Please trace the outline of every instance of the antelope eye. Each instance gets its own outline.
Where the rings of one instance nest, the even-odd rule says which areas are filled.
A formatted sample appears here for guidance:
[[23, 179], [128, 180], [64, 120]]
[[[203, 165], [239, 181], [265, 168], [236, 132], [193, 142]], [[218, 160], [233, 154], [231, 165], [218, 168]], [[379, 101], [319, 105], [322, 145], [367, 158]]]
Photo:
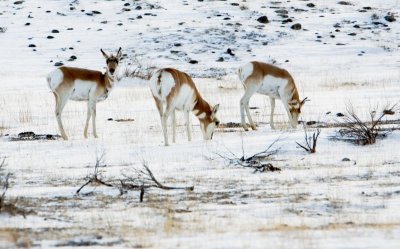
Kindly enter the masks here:
[[215, 123], [217, 127], [220, 123], [220, 121], [217, 121]]

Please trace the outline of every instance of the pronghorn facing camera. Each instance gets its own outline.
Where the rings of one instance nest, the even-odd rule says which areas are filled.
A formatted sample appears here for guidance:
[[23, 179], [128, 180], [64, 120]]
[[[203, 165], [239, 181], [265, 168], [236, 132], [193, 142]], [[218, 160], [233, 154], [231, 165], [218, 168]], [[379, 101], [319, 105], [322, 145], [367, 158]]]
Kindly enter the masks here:
[[301, 108], [304, 104], [307, 98], [300, 101], [298, 92], [293, 79], [289, 72], [284, 69], [279, 68], [273, 65], [255, 61], [253, 61], [240, 67], [237, 72], [240, 79], [245, 89], [245, 93], [240, 102], [241, 122], [243, 127], [247, 132], [248, 128], [246, 124], [244, 111], [246, 111], [248, 119], [252, 129], [255, 131], [256, 127], [250, 115], [249, 106], [249, 101], [252, 95], [256, 92], [270, 97], [271, 112], [270, 119], [270, 125], [273, 130], [275, 128], [273, 119], [275, 104], [275, 99], [280, 99], [282, 102], [287, 112], [291, 126], [294, 128], [298, 125], [298, 119], [301, 112]]
[[202, 133], [205, 140], [213, 139], [212, 138], [214, 130], [219, 124], [219, 120], [216, 116], [219, 106], [219, 104], [213, 107], [202, 98], [190, 76], [183, 72], [170, 68], [165, 68], [155, 72], [150, 80], [150, 87], [160, 115], [164, 138], [165, 147], [169, 145], [168, 141], [167, 126], [168, 117], [172, 114], [173, 138], [173, 142], [175, 142], [176, 131], [176, 126], [175, 109], [183, 111], [185, 117], [188, 139], [191, 142], [191, 131], [189, 117], [190, 111], [193, 111], [199, 120]]
[[47, 77], [48, 85], [55, 97], [56, 102], [55, 113], [61, 135], [64, 140], [68, 139], [63, 127], [61, 119], [61, 114], [64, 107], [68, 100], [83, 101], [88, 102], [88, 110], [85, 128], [84, 129], [84, 137], [87, 138], [87, 134], [90, 118], [92, 118], [93, 131], [93, 135], [97, 138], [96, 126], [95, 122], [96, 116], [96, 102], [105, 100], [114, 85], [115, 79], [115, 74], [121, 55], [121, 48], [119, 48], [116, 56], [112, 55], [107, 55], [101, 48], [101, 51], [106, 60], [107, 68], [106, 72], [104, 73], [97, 71], [80, 68], [68, 67], [61, 67], [51, 72]]

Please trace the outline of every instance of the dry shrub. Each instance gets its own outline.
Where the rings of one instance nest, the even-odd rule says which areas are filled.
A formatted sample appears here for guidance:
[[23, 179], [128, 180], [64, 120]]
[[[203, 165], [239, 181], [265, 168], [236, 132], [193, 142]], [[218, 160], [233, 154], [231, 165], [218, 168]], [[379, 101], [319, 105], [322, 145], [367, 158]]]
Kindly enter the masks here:
[[[310, 153], [315, 153], [316, 151], [316, 149], [318, 138], [321, 132], [321, 128], [313, 129], [311, 132], [307, 131], [307, 129], [305, 125], [303, 124], [304, 133], [305, 137], [305, 143], [303, 144], [301, 144], [297, 142], [296, 143], [299, 147]], [[311, 133], [312, 131], [312, 135]]]
[[352, 105], [350, 103], [347, 107], [347, 113], [343, 116], [339, 122], [343, 128], [339, 130], [339, 136], [336, 137], [337, 139], [344, 140], [356, 143], [361, 145], [374, 144], [378, 138], [383, 138], [393, 131], [393, 128], [384, 128], [386, 118], [391, 115], [395, 115], [399, 108], [399, 104], [389, 105], [385, 106], [381, 111], [376, 111], [380, 108], [376, 107], [369, 111], [368, 115], [370, 119], [364, 123], [359, 116], [355, 111]]
[[156, 66], [149, 63], [145, 63], [136, 56], [131, 59], [130, 60], [125, 67], [125, 68], [122, 75], [125, 77], [138, 78], [148, 80], [150, 79], [153, 73], [156, 69]]

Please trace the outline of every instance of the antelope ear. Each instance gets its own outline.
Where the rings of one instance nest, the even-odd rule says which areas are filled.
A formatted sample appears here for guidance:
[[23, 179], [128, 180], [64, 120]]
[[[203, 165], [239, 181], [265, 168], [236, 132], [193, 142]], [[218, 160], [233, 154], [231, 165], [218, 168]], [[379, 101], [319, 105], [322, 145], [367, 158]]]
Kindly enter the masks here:
[[304, 105], [306, 101], [311, 101], [307, 98], [309, 97], [305, 97], [300, 103], [301, 107], [302, 106]]
[[119, 59], [122, 57], [121, 47], [120, 47], [117, 53], [116, 57]]
[[219, 108], [219, 104], [215, 105], [212, 109], [212, 113], [215, 114], [217, 113], [215, 112], [217, 112]]
[[105, 58], [108, 59], [109, 57], [101, 48], [100, 50]]

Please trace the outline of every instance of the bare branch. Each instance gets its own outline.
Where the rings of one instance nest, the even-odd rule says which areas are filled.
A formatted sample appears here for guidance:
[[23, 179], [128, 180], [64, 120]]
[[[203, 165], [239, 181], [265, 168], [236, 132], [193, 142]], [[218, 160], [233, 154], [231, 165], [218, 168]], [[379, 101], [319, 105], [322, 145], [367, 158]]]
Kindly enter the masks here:
[[265, 163], [266, 160], [270, 159], [271, 156], [276, 154], [280, 149], [271, 150], [271, 148], [280, 140], [280, 136], [270, 144], [266, 149], [251, 156], [245, 159], [245, 153], [243, 144], [242, 140], [242, 157], [240, 158], [227, 148], [225, 147], [228, 152], [230, 156], [224, 155], [220, 153], [216, 152], [214, 153], [223, 159], [227, 161], [228, 165], [238, 165], [245, 168], [250, 168], [254, 169], [254, 173], [258, 172], [273, 171], [280, 171], [281, 169], [273, 166], [271, 163]]
[[376, 142], [376, 139], [385, 137], [395, 129], [386, 129], [381, 127], [385, 124], [384, 118], [390, 115], [394, 115], [400, 108], [398, 103], [392, 105], [386, 105], [383, 109], [378, 116], [378, 106], [374, 107], [373, 109], [369, 111], [369, 115], [370, 121], [364, 123], [355, 111], [350, 103], [347, 107], [347, 114], [342, 118], [341, 125], [342, 129], [339, 130], [340, 137], [332, 137], [335, 139], [350, 141], [360, 145], [372, 144]]
[[305, 126], [303, 122], [304, 135], [305, 137], [305, 145], [303, 145], [297, 142], [296, 143], [299, 147], [310, 153], [315, 153], [316, 151], [316, 149], [318, 138], [321, 132], [321, 131], [320, 127], [313, 131], [312, 136], [311, 136], [308, 134], [306, 126]]

